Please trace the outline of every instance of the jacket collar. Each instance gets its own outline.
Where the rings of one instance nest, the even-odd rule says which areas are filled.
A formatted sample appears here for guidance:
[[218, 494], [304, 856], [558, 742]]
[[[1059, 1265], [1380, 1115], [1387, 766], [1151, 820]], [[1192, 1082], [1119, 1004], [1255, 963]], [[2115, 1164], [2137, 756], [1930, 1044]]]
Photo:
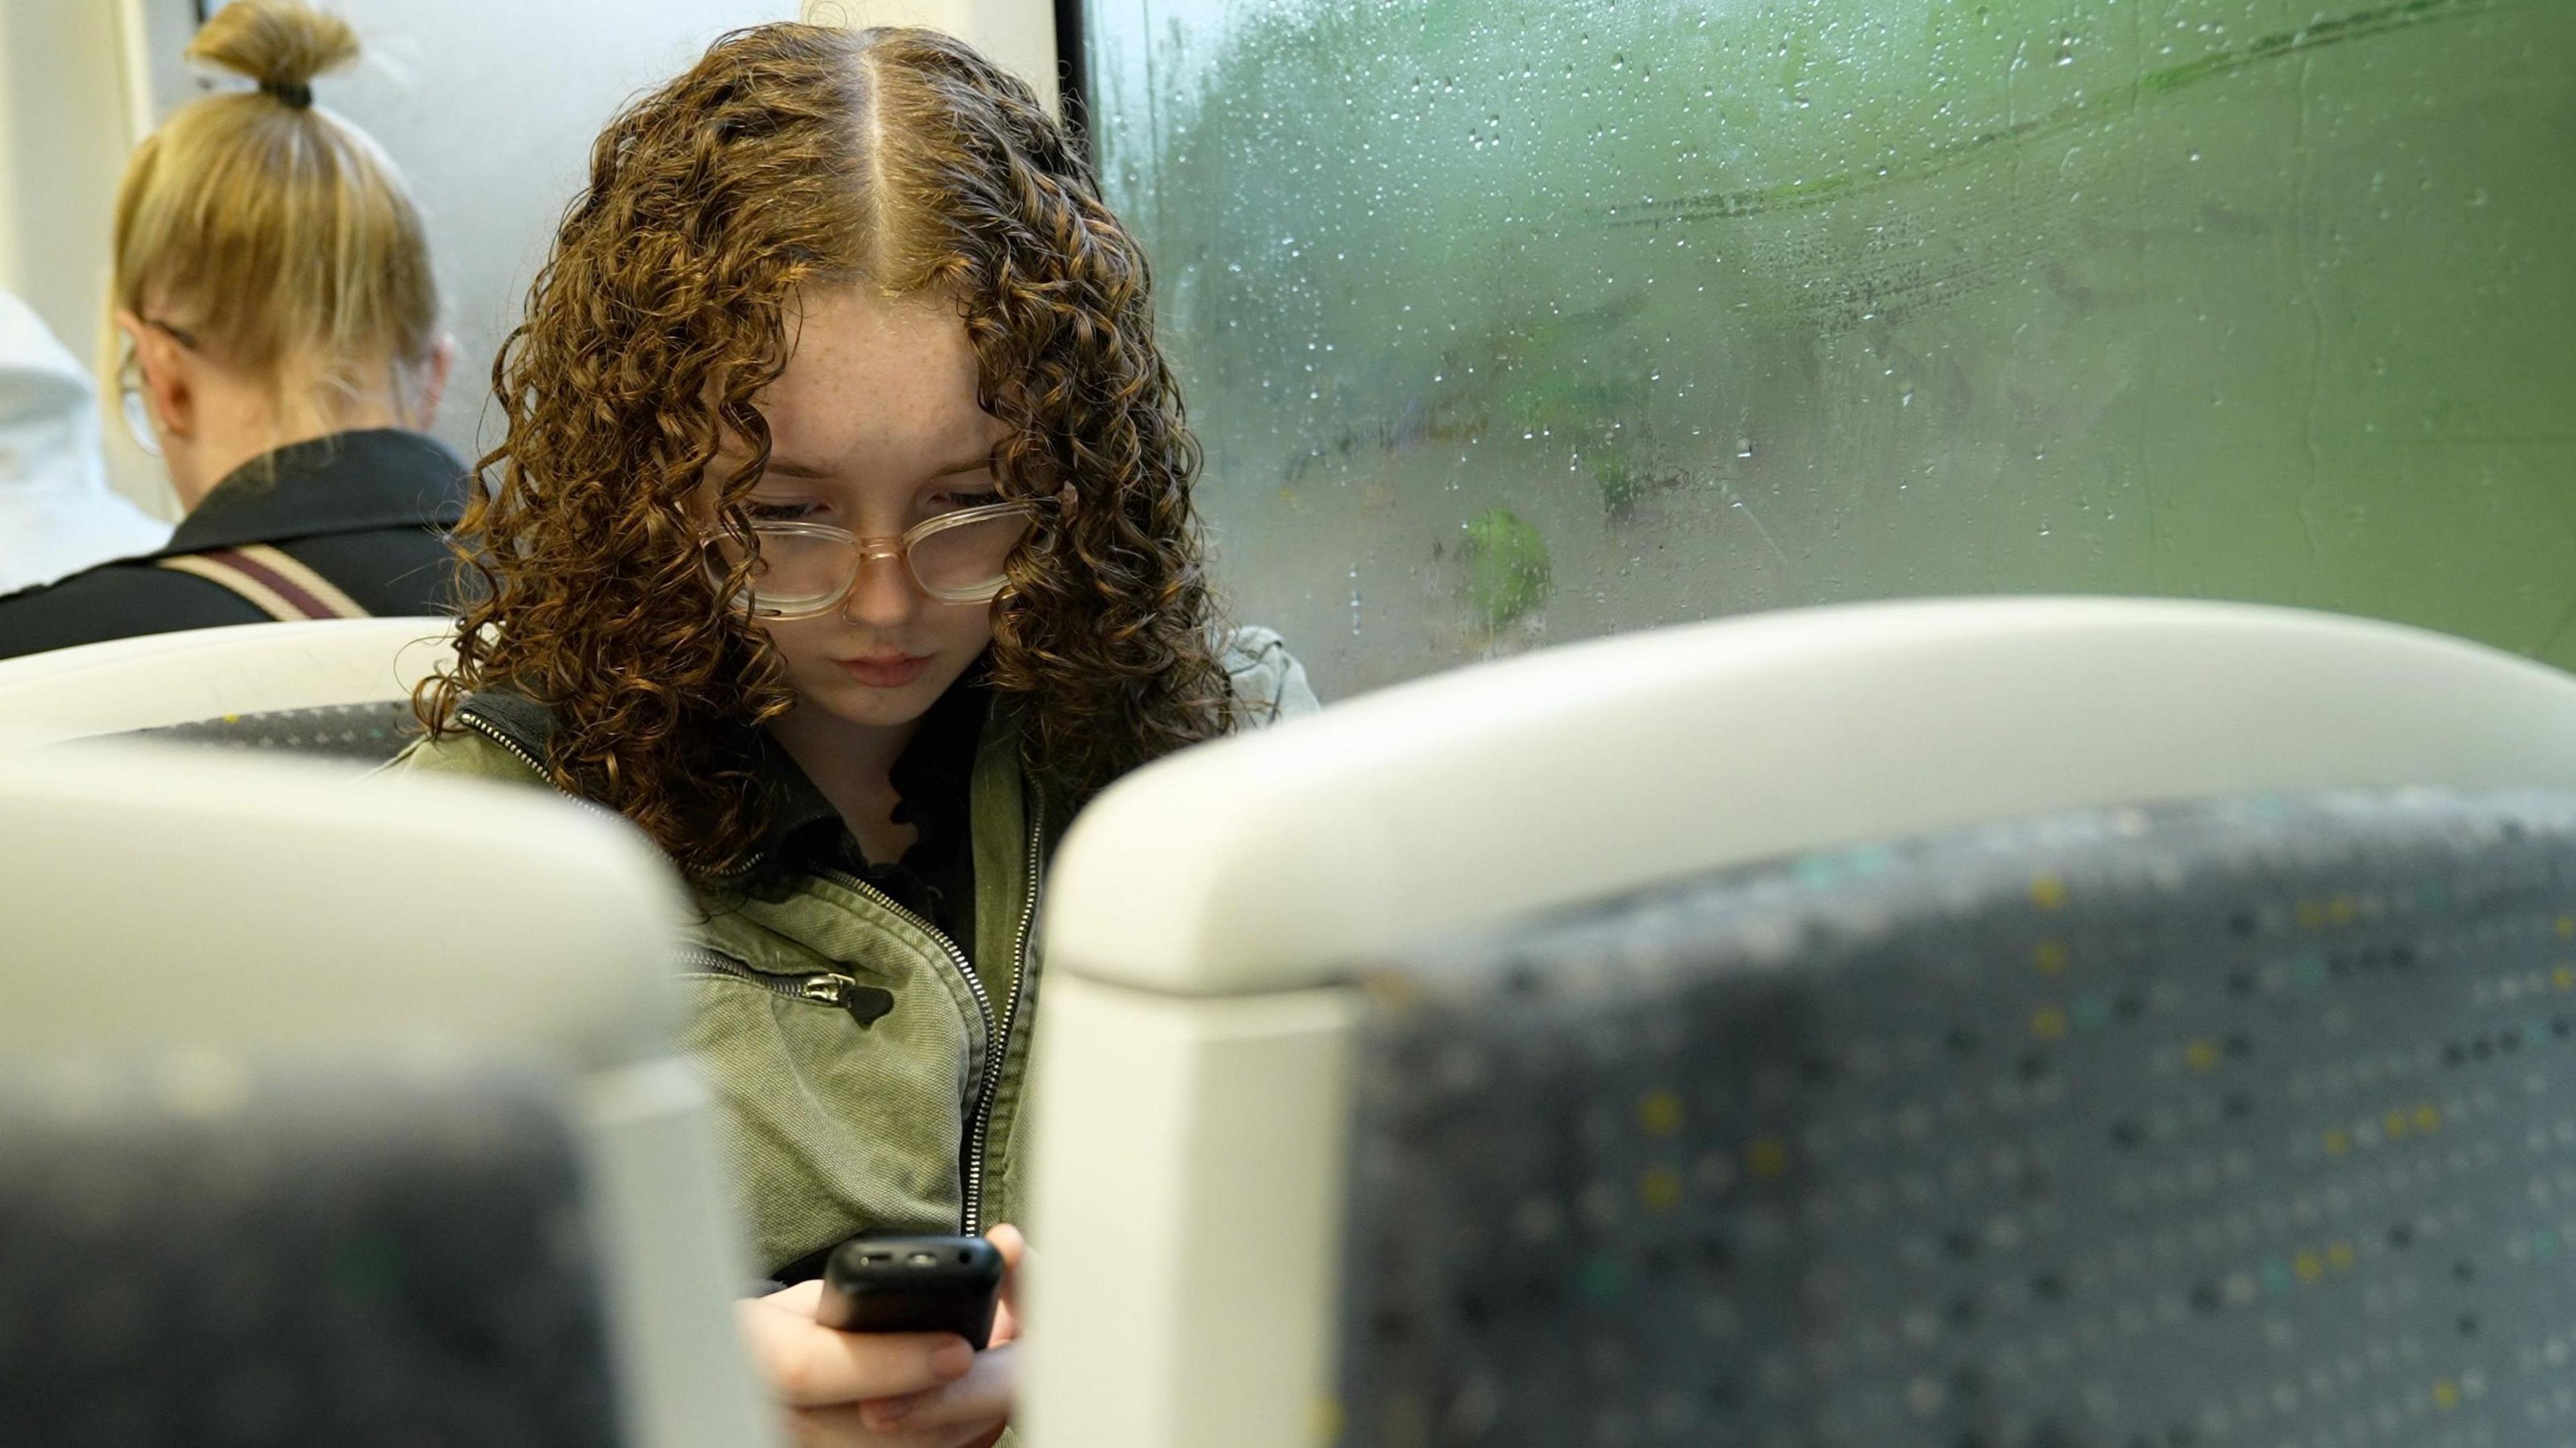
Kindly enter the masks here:
[[289, 445], [250, 461], [221, 480], [180, 524], [158, 557], [330, 534], [398, 528], [452, 529], [463, 515], [467, 469], [451, 450], [428, 436], [396, 429], [374, 429], [334, 434]]
[[[934, 703], [893, 769], [891, 781], [903, 802], [936, 799], [966, 789], [979, 748], [1001, 720], [992, 703], [984, 664], [979, 660]], [[842, 826], [837, 810], [796, 763], [762, 731], [748, 733], [743, 747], [754, 759], [754, 773], [771, 796], [769, 819], [755, 850], [770, 859], [810, 829], [827, 822], [835, 832]], [[485, 727], [502, 733], [531, 757], [545, 760], [555, 727], [550, 707], [516, 690], [497, 688], [470, 693], [459, 708]], [[943, 812], [917, 820], [925, 828], [945, 828], [949, 818]]]
[[[980, 661], [933, 703], [890, 772], [890, 781], [898, 797], [895, 821], [914, 823], [935, 855], [949, 846], [951, 833], [965, 827], [965, 805], [970, 777], [992, 704]], [[763, 855], [789, 854], [817, 844], [810, 832], [822, 828], [829, 842], [838, 840], [843, 824], [838, 811], [797, 764], [764, 733], [761, 737], [761, 774], [773, 793], [770, 817], [759, 846]], [[955, 803], [954, 809], [920, 807], [934, 801]]]

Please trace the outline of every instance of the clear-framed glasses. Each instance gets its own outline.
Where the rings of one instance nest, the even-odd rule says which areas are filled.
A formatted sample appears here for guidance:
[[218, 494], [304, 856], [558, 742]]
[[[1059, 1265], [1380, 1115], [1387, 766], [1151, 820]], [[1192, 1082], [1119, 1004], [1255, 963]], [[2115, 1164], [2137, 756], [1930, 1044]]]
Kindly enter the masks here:
[[[901, 560], [917, 589], [937, 601], [962, 604], [987, 603], [999, 595], [1006, 583], [1005, 569], [1012, 552], [1028, 534], [1038, 510], [1032, 501], [1018, 500], [960, 510], [923, 521], [896, 538], [862, 538], [834, 525], [803, 521], [752, 521], [758, 555], [746, 583], [731, 601], [755, 619], [790, 620], [811, 617], [836, 607], [854, 584], [864, 563], [870, 559]], [[721, 534], [707, 538], [709, 568], [721, 588], [744, 552], [737, 539]]]
[[[135, 442], [145, 453], [158, 457], [162, 450], [150, 413], [145, 393], [145, 382], [136, 350], [128, 342], [118, 369], [121, 409], [124, 420]], [[144, 324], [167, 335], [184, 348], [194, 351], [198, 344], [191, 333], [165, 322], [149, 318], [141, 318]]]

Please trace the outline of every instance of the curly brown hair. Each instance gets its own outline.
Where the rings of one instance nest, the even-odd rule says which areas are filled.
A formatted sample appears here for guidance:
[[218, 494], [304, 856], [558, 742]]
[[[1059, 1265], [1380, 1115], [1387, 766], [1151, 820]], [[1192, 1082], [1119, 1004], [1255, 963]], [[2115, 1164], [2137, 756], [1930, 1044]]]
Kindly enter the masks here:
[[[716, 879], [747, 864], [767, 817], [749, 738], [794, 702], [767, 636], [724, 602], [754, 566], [743, 504], [766, 463], [771, 439], [754, 401], [789, 363], [800, 289], [858, 283], [954, 303], [979, 361], [979, 402], [1010, 429], [992, 459], [1004, 495], [1039, 500], [1041, 522], [1010, 563], [987, 668], [997, 706], [1019, 710], [1027, 769], [1049, 794], [1075, 804], [1134, 766], [1234, 725], [1191, 485], [1200, 458], [1151, 324], [1147, 261], [1099, 195], [1087, 161], [1027, 88], [957, 40], [931, 31], [774, 24], [729, 33], [684, 75], [630, 105], [596, 141], [586, 188], [571, 204], [493, 375], [507, 429], [460, 530], [460, 547], [486, 587], [466, 609], [453, 664], [423, 685], [416, 706], [432, 737], [453, 731], [466, 692], [505, 686], [550, 705], [557, 722], [546, 765], [556, 785], [621, 811], [696, 879]], [[747, 465], [715, 482], [715, 517], [742, 549], [729, 581], [710, 578], [701, 536], [706, 478], [727, 429], [749, 448]]]

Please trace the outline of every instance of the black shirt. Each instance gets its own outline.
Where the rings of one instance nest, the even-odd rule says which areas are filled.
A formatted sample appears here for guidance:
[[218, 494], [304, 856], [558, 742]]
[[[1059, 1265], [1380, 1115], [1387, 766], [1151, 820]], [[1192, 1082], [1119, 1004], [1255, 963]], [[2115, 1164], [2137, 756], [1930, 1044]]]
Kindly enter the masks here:
[[242, 466], [217, 484], [155, 554], [106, 563], [47, 585], [0, 597], [0, 658], [120, 638], [270, 620], [270, 615], [214, 581], [156, 566], [153, 559], [256, 544], [273, 545], [327, 580], [373, 615], [402, 616], [452, 611], [457, 586], [446, 536], [463, 514], [467, 468], [450, 450], [431, 438], [402, 430], [378, 429], [342, 433], [289, 445]]
[[897, 861], [869, 861], [833, 805], [780, 748], [765, 744], [762, 770], [775, 800], [763, 844], [764, 862], [787, 872], [837, 871], [858, 876], [916, 914], [936, 924], [962, 951], [972, 953], [974, 896], [969, 795], [972, 770], [991, 700], [980, 663], [952, 686], [928, 710], [889, 775], [899, 799], [893, 820], [914, 826], [918, 838]]

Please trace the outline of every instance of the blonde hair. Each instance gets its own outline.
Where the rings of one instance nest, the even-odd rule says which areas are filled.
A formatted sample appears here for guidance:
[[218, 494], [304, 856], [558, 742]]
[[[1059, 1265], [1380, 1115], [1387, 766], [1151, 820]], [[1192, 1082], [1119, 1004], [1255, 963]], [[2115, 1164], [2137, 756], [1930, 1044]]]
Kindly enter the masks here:
[[268, 376], [280, 390], [302, 384], [350, 389], [389, 383], [406, 402], [438, 343], [436, 294], [421, 217], [389, 158], [358, 127], [311, 105], [311, 79], [355, 61], [360, 46], [348, 22], [291, 0], [233, 0], [205, 23], [185, 53], [189, 59], [256, 81], [259, 90], [207, 96], [183, 107], [137, 147], [126, 167], [116, 207], [113, 286], [116, 305], [150, 321], [178, 328], [229, 365]]

